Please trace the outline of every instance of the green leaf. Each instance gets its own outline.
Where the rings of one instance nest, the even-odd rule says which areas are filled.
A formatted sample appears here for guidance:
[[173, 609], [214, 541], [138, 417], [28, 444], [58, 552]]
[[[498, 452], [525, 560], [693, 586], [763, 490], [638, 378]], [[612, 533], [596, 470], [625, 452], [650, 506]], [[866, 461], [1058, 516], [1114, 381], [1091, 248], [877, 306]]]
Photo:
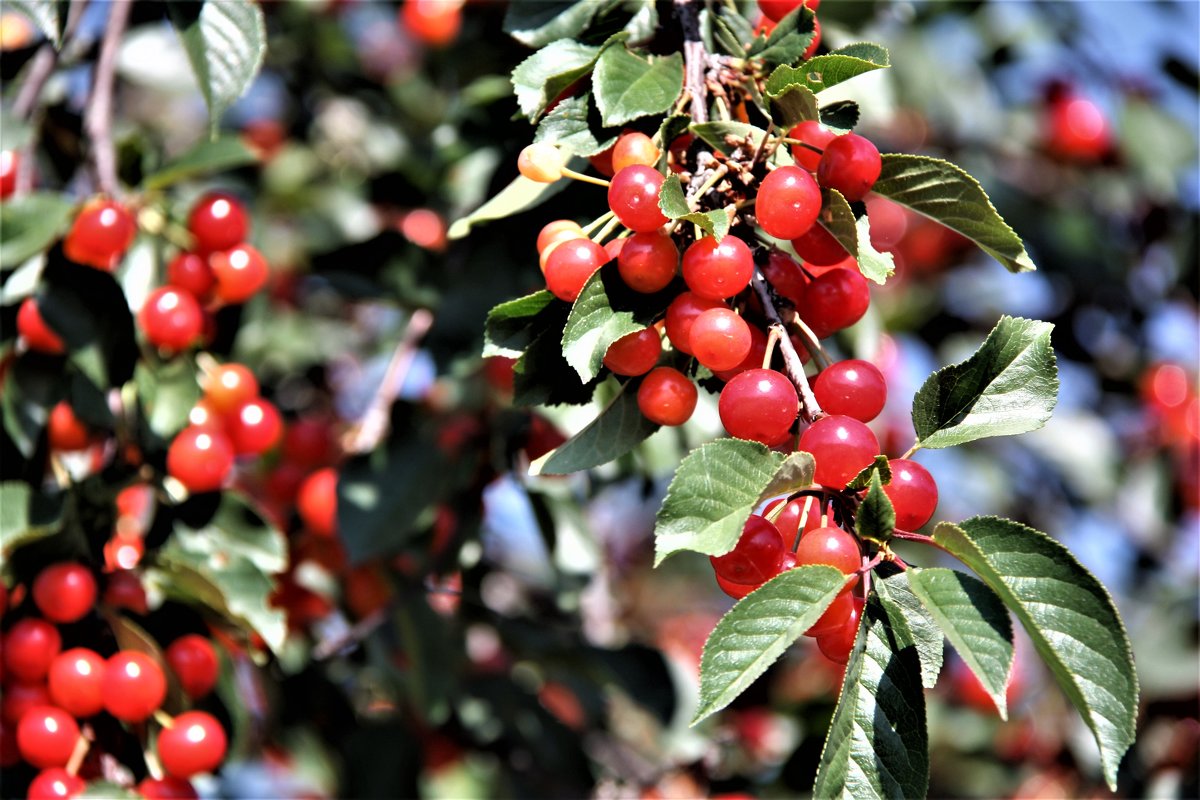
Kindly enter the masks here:
[[665, 117], [658, 130], [658, 139], [660, 143], [660, 156], [656, 166], [659, 172], [667, 173], [667, 163], [670, 147], [676, 138], [688, 131], [691, 120], [690, 116], [683, 114], [678, 114]]
[[892, 474], [889, 459], [884, 455], [876, 455], [869, 466], [860, 471], [847, 485], [847, 489], [854, 491], [865, 489], [870, 485], [872, 476], [878, 472], [882, 484], [890, 483]]
[[82, 800], [138, 800], [144, 796], [130, 788], [111, 781], [100, 780], [88, 782], [80, 793], [72, 796]]
[[1114, 791], [1120, 760], [1134, 740], [1138, 705], [1138, 686], [1129, 639], [1112, 598], [1100, 583], [1062, 545], [1037, 530], [997, 517], [975, 517], [956, 525], [940, 522], [933, 534], [934, 541], [976, 572], [1003, 601], [1021, 622], [1058, 683], [1095, 735], [1106, 781]]
[[64, 234], [72, 217], [74, 205], [69, 199], [57, 193], [49, 192], [35, 192], [6, 200], [0, 207], [0, 229], [4, 230], [0, 241], [0, 269], [7, 270], [13, 269], [32, 257], [43, 251]]
[[802, 121], [818, 119], [817, 100], [803, 69], [781, 65], [774, 70], [766, 82], [764, 93], [774, 109], [773, 117], [782, 129], [786, 130]]
[[848, 132], [856, 126], [859, 120], [860, 112], [858, 104], [851, 100], [835, 101], [820, 107], [819, 114], [819, 120], [822, 124], [838, 133]]
[[728, 155], [749, 140], [749, 148], [757, 149], [765, 135], [765, 131], [749, 124], [735, 121], [718, 121], [693, 124], [690, 129], [693, 134], [717, 150]]
[[7, 9], [15, 11], [26, 17], [57, 49], [61, 48], [62, 42], [62, 27], [58, 0], [6, 0]]
[[665, 179], [660, 191], [659, 205], [665, 216], [673, 220], [681, 220], [695, 224], [703, 230], [705, 235], [715, 237], [718, 242], [727, 234], [730, 226], [729, 214], [723, 209], [690, 212], [683, 189], [678, 175], [672, 174]]
[[793, 69], [784, 67], [777, 69], [791, 69], [795, 77], [792, 82], [801, 83], [814, 94], [862, 74], [890, 66], [887, 49], [867, 42], [841, 48], [828, 54], [816, 56]]
[[209, 109], [210, 131], [215, 138], [222, 113], [246, 92], [259, 72], [266, 52], [266, 34], [263, 12], [253, 0], [207, 0], [199, 8], [189, 3], [167, 3], [168, 15], [180, 35], [203, 96]]
[[483, 353], [485, 357], [498, 355], [514, 357], [519, 357], [531, 341], [530, 331], [534, 321], [556, 298], [547, 290], [540, 290], [529, 295], [502, 303], [496, 306], [488, 313], [485, 324], [485, 343]]
[[144, 178], [143, 185], [144, 190], [158, 190], [197, 176], [233, 169], [257, 162], [258, 158], [244, 143], [239, 136], [227, 136], [215, 139], [204, 139], [190, 150], [161, 169]]
[[857, 258], [859, 254], [859, 233], [858, 224], [853, 211], [843, 195], [835, 189], [825, 189], [823, 207], [817, 222], [830, 232], [849, 253]]
[[514, 404], [520, 406], [572, 404], [581, 404], [589, 402], [593, 395], [596, 381], [582, 382], [574, 369], [565, 359], [561, 344], [561, 331], [564, 324], [567, 311], [565, 304], [560, 303], [550, 307], [556, 311], [562, 310], [558, 327], [550, 326], [537, 335], [514, 366]]
[[1007, 719], [1006, 685], [1013, 662], [1014, 652], [1011, 620], [1002, 600], [985, 583], [960, 571], [941, 568], [909, 569], [906, 574], [912, 591], [934, 618], [953, 646], [979, 680], [995, 703], [1002, 719]]
[[886, 153], [882, 157], [882, 171], [872, 190], [964, 235], [1012, 272], [1032, 271], [1036, 268], [1016, 233], [1005, 223], [978, 182], [959, 167], [943, 160], [925, 156]]
[[28, 483], [17, 481], [0, 482], [0, 552], [6, 559], [18, 548], [58, 532], [62, 527], [65, 496], [61, 494], [49, 495], [42, 492], [34, 492]]
[[936, 685], [943, 665], [944, 651], [944, 636], [936, 621], [913, 592], [909, 584], [908, 572], [901, 572], [874, 583], [881, 601], [890, 612], [898, 612], [907, 624], [917, 648], [921, 665], [922, 685], [927, 689], [932, 689]]
[[861, 538], [880, 544], [884, 544], [891, 539], [896, 522], [896, 515], [891, 501], [883, 490], [879, 472], [875, 471], [871, 474], [869, 487], [855, 518], [856, 531]]
[[603, 270], [597, 270], [587, 281], [573, 305], [564, 328], [561, 342], [564, 356], [585, 383], [596, 377], [603, 367], [602, 361], [610, 345], [624, 336], [642, 330], [646, 327], [635, 320], [633, 312], [627, 310], [617, 311], [611, 306], [606, 289]]
[[155, 366], [140, 360], [135, 369], [135, 379], [146, 422], [151, 431], [164, 439], [170, 439], [186, 426], [189, 413], [202, 395], [196, 376], [194, 364], [188, 358], [180, 358]]
[[581, 156], [591, 156], [606, 150], [615, 143], [617, 137], [610, 135], [599, 141], [589, 125], [590, 95], [584, 94], [560, 101], [556, 107], [541, 120], [533, 141], [555, 143], [570, 153]]
[[530, 121], [536, 121], [544, 112], [548, 105], [572, 84], [590, 72], [601, 52], [602, 47], [584, 45], [567, 38], [546, 45], [520, 63], [512, 72], [512, 84], [520, 110]]
[[596, 100], [604, 126], [615, 126], [646, 116], [668, 111], [678, 98], [683, 86], [683, 58], [679, 53], [645, 59], [629, 51], [624, 45], [606, 47], [597, 60], [592, 80]]
[[856, 641], [850, 655], [841, 692], [827, 736], [813, 792], [815, 797], [860, 800], [867, 798], [924, 798], [929, 781], [929, 757], [920, 661], [913, 635], [899, 609], [873, 595], [865, 606]]
[[767, 65], [793, 64], [803, 56], [815, 37], [815, 16], [811, 9], [803, 4], [780, 20], [761, 47], [756, 44], [750, 48], [749, 55], [761, 58]]
[[1014, 435], [1041, 428], [1050, 417], [1057, 402], [1058, 379], [1055, 358], [1050, 339], [1053, 326], [1049, 323], [1005, 316], [997, 324], [978, 351], [963, 362], [945, 367], [931, 375], [914, 397], [912, 416], [920, 447], [943, 448], [989, 436]]
[[812, 455], [803, 451], [797, 451], [787, 455], [767, 484], [760, 492], [759, 501], [769, 498], [792, 493], [798, 490], [812, 485], [815, 471], [815, 461]]
[[[466, 237], [474, 225], [509, 217], [538, 206], [564, 189], [571, 181], [562, 180], [551, 183], [540, 183], [518, 175], [510, 184], [470, 214], [453, 222], [448, 230], [448, 238], [459, 239]], [[568, 161], [569, 167], [578, 171], [585, 168], [586, 160], [579, 158], [573, 158]]]
[[880, 285], [885, 284], [887, 279], [893, 276], [895, 272], [894, 256], [890, 253], [877, 251], [871, 241], [870, 234], [870, 224], [868, 216], [864, 215], [857, 220], [855, 228], [857, 236], [856, 256], [860, 271], [865, 277]]
[[699, 706], [692, 721], [692, 725], [727, 706], [759, 677], [807, 630], [817, 621], [850, 579], [832, 566], [808, 565], [788, 570], [773, 578], [742, 599], [719, 621], [706, 642], [702, 656]]
[[502, 29], [527, 47], [542, 47], [558, 40], [573, 38], [585, 30], [602, 7], [601, 3], [589, 0], [514, 0], [508, 4]]
[[607, 463], [627, 453], [659, 429], [659, 426], [647, 419], [640, 411], [637, 401], [636, 382], [630, 381], [625, 384], [607, 407], [585, 428], [553, 451], [539, 464], [532, 466], [536, 474], [551, 475], [562, 475], [593, 468]]

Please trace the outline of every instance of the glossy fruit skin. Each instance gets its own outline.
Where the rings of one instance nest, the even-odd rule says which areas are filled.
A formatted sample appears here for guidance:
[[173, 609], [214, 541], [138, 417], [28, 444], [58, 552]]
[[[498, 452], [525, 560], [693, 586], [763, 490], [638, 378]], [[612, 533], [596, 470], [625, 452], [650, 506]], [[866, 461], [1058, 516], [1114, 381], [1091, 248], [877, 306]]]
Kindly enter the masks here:
[[76, 217], [64, 241], [64, 253], [71, 261], [112, 272], [137, 235], [137, 225], [132, 214], [121, 204], [111, 200], [95, 199], [86, 204]]
[[802, 517], [804, 521], [803, 534], [807, 533], [822, 527], [822, 515], [819, 501], [816, 497], [808, 496], [801, 496], [787, 502], [785, 507], [775, 519], [775, 524], [786, 542], [793, 542], [801, 531], [800, 525]]
[[547, 287], [556, 297], [567, 302], [574, 302], [589, 278], [601, 266], [609, 260], [609, 256], [602, 246], [586, 238], [578, 238], [563, 242], [555, 246], [546, 263], [545, 275]]
[[192, 293], [170, 286], [164, 286], [151, 292], [138, 315], [139, 324], [148, 342], [154, 346], [168, 352], [180, 352], [192, 346], [200, 338], [204, 325], [204, 314]]
[[870, 295], [866, 280], [858, 271], [838, 268], [817, 277], [806, 286], [797, 306], [798, 313], [819, 338], [824, 338], [855, 323], [865, 314], [870, 302]]
[[657, 367], [646, 375], [639, 388], [637, 397], [639, 408], [645, 417], [658, 425], [671, 426], [681, 425], [689, 419], [694, 411], [698, 398], [697, 388], [688, 377], [672, 367]]
[[755, 212], [759, 225], [770, 235], [780, 239], [794, 239], [803, 235], [813, 227], [821, 208], [822, 200], [820, 189], [810, 173], [796, 166], [783, 166], [769, 173], [760, 185], [755, 206]]
[[754, 271], [753, 257], [749, 248], [741, 239], [727, 235], [719, 244], [713, 236], [706, 236], [696, 241], [685, 251], [682, 261], [682, 275], [690, 291], [700, 297], [712, 300], [721, 300], [733, 297], [748, 286]]
[[803, 635], [817, 637], [837, 632], [843, 628], [851, 618], [855, 606], [852, 592], [847, 589], [838, 593], [822, 615]]
[[253, 373], [244, 365], [236, 363], [228, 363], [214, 368], [208, 375], [204, 385], [204, 396], [211, 408], [221, 415], [231, 414], [247, 402], [257, 397], [259, 393], [259, 384]]
[[69, 623], [79, 620], [94, 607], [97, 593], [96, 581], [91, 572], [85, 567], [77, 563], [63, 562], [44, 568], [33, 582], [32, 593], [36, 606], [48, 620], [58, 623]]
[[806, 5], [809, 9], [815, 12], [820, 4], [820, 0], [758, 0], [758, 7], [765, 17], [777, 23], [789, 13], [802, 5]]
[[870, 465], [875, 455], [879, 454], [879, 445], [873, 432], [863, 423], [851, 417], [840, 415], [832, 415], [817, 420], [802, 433], [797, 449], [811, 453], [816, 461], [814, 481], [824, 486], [841, 489], [863, 469]]
[[739, 584], [757, 586], [779, 574], [786, 546], [777, 528], [768, 520], [761, 516], [751, 515], [745, 524], [741, 535], [733, 550], [723, 556], [710, 556], [710, 561], [717, 575], [726, 581]]
[[167, 268], [167, 283], [190, 293], [199, 301], [207, 299], [212, 293], [216, 284], [215, 276], [206, 257], [194, 252], [181, 252], [170, 261]]
[[928, 522], [936, 509], [938, 498], [938, 490], [934, 478], [921, 464], [909, 459], [890, 459], [889, 464], [892, 471], [892, 481], [882, 487], [884, 492], [892, 502], [896, 513], [896, 527], [905, 531], [916, 531]]
[[30, 763], [39, 768], [62, 767], [68, 762], [80, 735], [77, 723], [66, 711], [52, 706], [39, 706], [30, 710], [21, 718], [17, 728], [17, 741], [22, 757]]
[[54, 704], [78, 718], [90, 717], [103, 710], [103, 680], [105, 669], [105, 660], [94, 651], [84, 648], [73, 648], [59, 654], [52, 662], [48, 674], [47, 683], [50, 697]]
[[188, 229], [194, 238], [196, 250], [203, 255], [232, 248], [245, 240], [249, 232], [249, 217], [242, 203], [233, 195], [223, 192], [209, 192], [200, 197], [192, 207], [187, 222]]
[[693, 322], [689, 335], [692, 352], [700, 363], [712, 370], [731, 369], [739, 365], [749, 352], [752, 340], [749, 326], [737, 313], [727, 308], [715, 308], [702, 312]]
[[636, 233], [626, 239], [617, 257], [618, 269], [623, 281], [633, 290], [642, 293], [652, 293], [664, 289], [675, 277], [679, 261], [679, 251], [672, 238], [658, 231], [646, 233]]
[[761, 586], [761, 584], [743, 584], [727, 580], [723, 578], [718, 574], [713, 574], [720, 589], [731, 598], [740, 599], [746, 596]]
[[11, 150], [0, 150], [0, 201], [8, 198], [15, 192], [20, 160], [19, 151]]
[[[330, 422], [321, 417], [311, 416], [298, 418], [287, 425], [282, 444], [284, 459], [292, 464], [303, 467], [318, 467], [326, 464], [335, 458], [337, 449], [334, 433]], [[508, 371], [511, 388], [511, 364], [508, 364]]]
[[7, 679], [3, 687], [4, 691], [1, 704], [3, 721], [15, 731], [15, 727], [29, 710], [40, 706], [53, 705], [46, 682], [27, 682]]
[[633, 131], [621, 135], [614, 146], [612, 153], [612, 162], [615, 173], [628, 166], [638, 165], [653, 167], [659, 158], [660, 151], [653, 143], [650, 137], [641, 132]]
[[161, 706], [166, 696], [167, 684], [165, 676], [159, 663], [144, 653], [126, 650], [116, 653], [108, 659], [104, 670], [103, 695], [105, 709], [113, 716], [125, 722], [138, 722], [147, 718]]
[[70, 774], [64, 769], [60, 767], [53, 767], [44, 770], [37, 775], [30, 784], [26, 796], [30, 800], [67, 800], [76, 797], [86, 789], [86, 783], [82, 778]]
[[235, 304], [244, 303], [265, 286], [269, 275], [268, 265], [259, 251], [249, 244], [241, 243], [232, 248], [212, 254], [210, 262], [216, 282], [215, 291], [216, 297], [226, 303]]
[[795, 305], [799, 305], [805, 289], [809, 282], [799, 264], [787, 254], [773, 248], [769, 253], [766, 264], [761, 267], [763, 275], [778, 294], [789, 300]]
[[198, 794], [192, 785], [186, 780], [170, 776], [165, 776], [159, 780], [148, 776], [137, 785], [137, 792], [147, 800], [198, 800]]
[[691, 355], [690, 334], [692, 325], [699, 314], [709, 309], [726, 307], [722, 301], [703, 298], [691, 292], [681, 292], [668, 306], [665, 318], [665, 330], [672, 345], [678, 351]]
[[644, 374], [654, 367], [662, 353], [661, 337], [656, 327], [651, 327], [625, 335], [610, 345], [603, 359], [603, 365], [616, 374], [624, 376], [635, 376]]
[[807, 232], [800, 236], [792, 239], [791, 243], [795, 251], [806, 264], [817, 266], [831, 266], [838, 263], [847, 258], [849, 253], [827, 229], [819, 224], [814, 224]]
[[404, 27], [412, 36], [428, 46], [440, 48], [452, 43], [460, 31], [462, 20], [462, 0], [406, 0], [401, 4], [400, 19]]
[[863, 598], [853, 597], [854, 606], [848, 619], [840, 629], [816, 637], [818, 647], [825, 656], [836, 663], [843, 664], [847, 663], [848, 659], [856, 638], [864, 604]]
[[726, 430], [737, 438], [756, 441], [768, 446], [776, 446], [786, 439], [799, 411], [799, 399], [795, 387], [784, 375], [775, 370], [758, 368], [746, 370], [729, 381], [721, 392], [718, 404], [719, 415]]
[[189, 711], [177, 716], [172, 726], [161, 731], [158, 738], [158, 751], [164, 770], [171, 776], [186, 779], [196, 774], [214, 771], [224, 759], [227, 747], [227, 738], [223, 728], [212, 715], [202, 711]]
[[[838, 135], [816, 121], [801, 121], [789, 131], [788, 138], [795, 139], [822, 150]], [[794, 160], [797, 165], [810, 172], [817, 172], [822, 154], [800, 144], [791, 144], [791, 152]]]
[[35, 618], [26, 618], [15, 623], [3, 638], [3, 657], [6, 676], [30, 683], [38, 682], [44, 679], [53, 660], [61, 650], [62, 641], [58, 630], [52, 625], [44, 620]]
[[60, 401], [51, 411], [47, 423], [47, 440], [51, 449], [57, 451], [75, 451], [85, 449], [91, 442], [91, 434], [87, 426], [80, 421], [67, 401]]
[[1047, 149], [1060, 158], [1084, 163], [1098, 161], [1104, 158], [1112, 148], [1112, 133], [1109, 124], [1102, 111], [1091, 101], [1085, 98], [1068, 94], [1052, 101], [1045, 121]]
[[866, 138], [856, 134], [850, 133], [834, 138], [826, 147], [817, 171], [817, 179], [822, 187], [837, 189], [849, 202], [861, 200], [872, 187], [880, 175], [882, 164], [878, 149]]
[[561, 179], [564, 162], [564, 156], [557, 146], [546, 142], [535, 142], [523, 148], [518, 158], [518, 169], [521, 175], [530, 180], [541, 183], [551, 183]]
[[175, 674], [184, 692], [194, 699], [202, 698], [209, 693], [215, 685], [219, 674], [219, 661], [211, 642], [204, 637], [194, 634], [189, 634], [174, 640], [164, 653], [167, 663]]
[[823, 410], [830, 414], [850, 416], [862, 422], [868, 422], [877, 417], [886, 404], [887, 388], [883, 374], [872, 364], [862, 360], [848, 359], [833, 364], [820, 372], [813, 384], [813, 391], [818, 403]]
[[66, 352], [65, 344], [60, 336], [47, 325], [41, 314], [36, 301], [33, 297], [28, 297], [22, 303], [18, 311], [16, 324], [19, 336], [23, 339], [30, 350], [51, 355], [60, 355]]
[[748, 329], [750, 336], [750, 347], [745, 357], [735, 366], [726, 370], [714, 370], [714, 374], [720, 379], [727, 382], [737, 375], [749, 370], [761, 368], [766, 354], [767, 336], [757, 325], [748, 324]]
[[225, 418], [225, 431], [237, 455], [259, 455], [273, 448], [280, 440], [283, 434], [283, 421], [276, 407], [268, 401], [256, 397], [242, 404], [235, 413]]
[[656, 169], [642, 165], [633, 165], [616, 172], [608, 189], [608, 205], [624, 226], [636, 232], [646, 233], [654, 231], [669, 221], [658, 206], [659, 194], [664, 178]]
[[331, 468], [324, 468], [313, 473], [302, 483], [297, 495], [297, 509], [306, 527], [315, 534], [324, 537], [332, 537], [337, 535], [337, 472]]
[[232, 469], [235, 455], [233, 445], [224, 433], [211, 427], [190, 425], [175, 436], [168, 450], [167, 461], [168, 474], [180, 481], [191, 493], [214, 491], [221, 488]]
[[559, 219], [547, 223], [540, 231], [536, 241], [536, 248], [539, 255], [552, 243], [578, 238], [586, 238], [581, 226], [573, 220]]
[[831, 566], [848, 575], [857, 571], [862, 566], [861, 551], [857, 539], [851, 534], [837, 527], [829, 526], [816, 529], [802, 536], [799, 545], [795, 551], [798, 565], [822, 564]]

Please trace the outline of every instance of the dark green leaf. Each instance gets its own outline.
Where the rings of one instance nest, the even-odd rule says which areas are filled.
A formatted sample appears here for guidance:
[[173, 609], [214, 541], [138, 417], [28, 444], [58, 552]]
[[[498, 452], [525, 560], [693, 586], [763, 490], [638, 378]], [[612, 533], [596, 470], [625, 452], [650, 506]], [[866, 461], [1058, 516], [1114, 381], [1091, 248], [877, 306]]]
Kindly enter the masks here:
[[793, 64], [803, 56], [815, 37], [815, 15], [807, 6], [801, 5], [778, 22], [759, 50], [757, 46], [751, 48], [750, 55], [760, 57], [766, 65]]
[[214, 140], [204, 139], [189, 151], [144, 179], [143, 186], [145, 190], [158, 190], [197, 176], [236, 168], [257, 162], [258, 158], [244, 143], [240, 137], [226, 136]]
[[57, 49], [61, 47], [62, 28], [58, 0], [5, 0], [8, 8], [25, 16]]
[[4, 230], [0, 241], [0, 269], [7, 270], [15, 268], [30, 258], [45, 250], [65, 233], [72, 216], [74, 205], [69, 199], [57, 193], [47, 192], [36, 192], [6, 200], [0, 207], [0, 229]]
[[699, 706], [692, 721], [693, 725], [728, 705], [770, 667], [788, 647], [816, 622], [847, 583], [848, 577], [831, 566], [809, 565], [788, 570], [770, 580], [738, 602], [718, 623], [706, 642], [702, 656]]
[[573, 305], [563, 331], [561, 343], [564, 356], [585, 384], [598, 375], [603, 367], [602, 361], [610, 345], [624, 336], [644, 329], [646, 325], [638, 323], [632, 310], [617, 310], [613, 308], [606, 290], [605, 270], [597, 270], [587, 281]]
[[931, 689], [936, 685], [942, 668], [944, 655], [944, 636], [936, 621], [912, 591], [906, 572], [901, 572], [875, 583], [879, 597], [890, 613], [898, 612], [908, 625], [918, 651], [924, 688]]
[[483, 354], [485, 357], [498, 355], [519, 357], [531, 341], [530, 333], [534, 320], [556, 299], [548, 290], [541, 290], [532, 294], [496, 305], [488, 314], [485, 324], [485, 342]]
[[1020, 239], [1001, 217], [977, 181], [956, 165], [932, 157], [901, 154], [883, 154], [881, 175], [872, 188], [875, 193], [887, 197], [964, 235], [1012, 272], [1030, 271], [1036, 269]]
[[57, 257], [58, 249], [52, 251], [42, 278], [42, 293], [39, 298], [39, 308], [48, 325], [60, 335], [66, 343], [71, 364], [87, 376], [101, 389], [118, 388], [131, 379], [140, 354], [135, 336], [133, 318], [123, 291], [111, 273], [65, 262]]
[[522, 406], [568, 404], [582, 404], [590, 401], [593, 394], [595, 381], [584, 383], [566, 360], [562, 351], [561, 334], [569, 309], [564, 303], [554, 303], [547, 309], [546, 326], [532, 341], [524, 353], [514, 366], [514, 404]]
[[567, 474], [603, 465], [627, 453], [655, 432], [659, 426], [647, 419], [638, 408], [636, 385], [630, 382], [625, 384], [609, 405], [584, 429], [550, 453], [540, 466], [534, 465], [537, 474]]
[[[770, 102], [773, 119], [785, 132], [800, 122], [818, 119], [818, 109], [816, 97], [802, 82], [773, 86], [769, 80], [764, 97]], [[791, 69], [789, 67], [781, 66], [776, 71]]]
[[862, 74], [878, 69], [890, 66], [887, 50], [877, 45], [863, 43], [849, 46], [824, 55], [818, 55], [794, 68], [786, 67], [777, 68], [771, 77], [772, 81], [783, 70], [788, 70], [788, 84], [800, 83], [814, 94]]
[[659, 126], [658, 139], [661, 144], [661, 154], [656, 167], [660, 172], [667, 172], [667, 160], [672, 142], [681, 135], [687, 132], [691, 121], [690, 116], [681, 114], [667, 116]]
[[601, 52], [602, 47], [585, 45], [568, 39], [564, 39], [547, 45], [521, 62], [512, 72], [512, 84], [520, 110], [530, 121], [536, 121], [556, 98], [572, 84], [590, 72]]
[[822, 106], [819, 111], [819, 120], [823, 125], [840, 133], [848, 132], [857, 125], [860, 113], [857, 103], [849, 100], [843, 100], [830, 103]]
[[0, 389], [0, 403], [4, 428], [18, 450], [26, 458], [32, 457], [53, 406], [65, 397], [68, 385], [67, 377], [63, 372], [61, 359], [55, 359], [23, 357], [12, 363]]
[[896, 515], [891, 501], [883, 490], [879, 472], [872, 472], [869, 487], [855, 518], [856, 531], [861, 538], [880, 544], [884, 544], [891, 539], [896, 521]]
[[883, 484], [890, 484], [891, 478], [890, 460], [884, 455], [876, 455], [869, 466], [860, 471], [847, 485], [847, 489], [855, 491], [867, 488], [871, 481], [872, 475], [878, 473]]
[[765, 131], [749, 124], [735, 121], [717, 121], [693, 124], [690, 129], [693, 134], [717, 150], [727, 155], [731, 154], [735, 149], [746, 146], [748, 140], [748, 150], [757, 149], [765, 135]]
[[156, 366], [144, 361], [139, 362], [135, 371], [135, 379], [146, 422], [151, 431], [166, 440], [171, 438], [186, 426], [189, 413], [202, 396], [194, 365], [189, 358], [179, 358]]
[[18, 548], [58, 532], [62, 526], [65, 496], [61, 494], [50, 495], [43, 492], [35, 492], [27, 483], [16, 481], [0, 482], [0, 553], [7, 559]]
[[602, 8], [602, 4], [593, 0], [514, 0], [508, 4], [502, 30], [529, 47], [542, 47], [556, 41], [575, 37], [587, 28], [598, 11]]
[[215, 136], [222, 113], [247, 90], [259, 72], [266, 50], [266, 34], [263, 14], [257, 3], [250, 0], [222, 0], [205, 2], [197, 11], [194, 4], [169, 3], [166, 10], [182, 39], [198, 83], [209, 109], [211, 133]]
[[914, 398], [912, 416], [919, 443], [921, 447], [943, 448], [989, 436], [1012, 435], [1039, 429], [1050, 418], [1057, 400], [1058, 381], [1055, 358], [1050, 339], [1053, 326], [1049, 323], [1005, 316], [997, 324], [978, 351], [965, 361], [939, 370], [927, 379]]
[[659, 205], [665, 216], [673, 220], [677, 219], [692, 223], [700, 227], [706, 236], [714, 236], [719, 242], [727, 234], [730, 226], [729, 214], [722, 210], [718, 210], [690, 212], [682, 185], [678, 176], [673, 174], [666, 178], [660, 190]]
[[598, 139], [589, 125], [590, 95], [585, 94], [560, 101], [556, 107], [541, 120], [533, 141], [555, 143], [570, 153], [581, 156], [591, 156], [606, 150], [615, 143], [616, 136], [608, 135]]
[[824, 201], [823, 208], [817, 222], [834, 236], [843, 247], [853, 256], [858, 257], [859, 253], [859, 231], [853, 211], [844, 197], [835, 189], [823, 189]]
[[605, 126], [616, 126], [644, 116], [668, 111], [678, 98], [683, 86], [683, 58], [679, 53], [645, 59], [631, 52], [622, 44], [606, 48], [597, 60], [592, 82], [596, 101]]

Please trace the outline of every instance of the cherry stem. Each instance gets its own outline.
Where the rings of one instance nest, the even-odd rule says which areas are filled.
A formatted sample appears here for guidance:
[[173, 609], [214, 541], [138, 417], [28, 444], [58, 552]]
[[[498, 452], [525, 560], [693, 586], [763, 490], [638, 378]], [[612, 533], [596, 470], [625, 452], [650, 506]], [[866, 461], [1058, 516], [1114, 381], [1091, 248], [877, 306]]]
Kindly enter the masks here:
[[590, 235], [593, 231], [602, 226], [615, 217], [615, 214], [611, 211], [601, 215], [591, 222], [581, 228], [585, 234]]
[[784, 372], [796, 387], [801, 401], [801, 414], [807, 422], [811, 422], [825, 415], [814, 396], [805, 374], [803, 364], [789, 336], [777, 310], [766, 282], [757, 268], [751, 283], [773, 327], [778, 325], [780, 350], [784, 361]]
[[606, 187], [611, 183], [607, 180], [577, 172], [564, 166], [560, 169], [562, 176], [575, 180]]
[[116, 61], [121, 38], [128, 24], [132, 0], [112, 0], [96, 66], [94, 83], [85, 119], [85, 128], [92, 141], [92, 151], [98, 189], [105, 194], [112, 196], [118, 187], [115, 146], [112, 133], [113, 111], [113, 96]]
[[858, 571], [861, 575], [871, 571], [885, 560], [885, 551], [879, 549], [870, 560], [865, 562]]
[[937, 548], [950, 555], [957, 557], [955, 554], [931, 537], [923, 534], [915, 533], [898, 529], [894, 529], [892, 533], [892, 538], [903, 541], [910, 541], [932, 546]]
[[698, 12], [693, 0], [674, 0], [676, 12], [679, 19], [684, 41], [683, 47], [685, 64], [685, 92], [690, 98], [692, 119], [697, 122], [708, 122], [706, 71], [708, 64], [708, 55], [702, 39]]
[[810, 354], [814, 358], [820, 363], [822, 369], [829, 367], [833, 362], [820, 343], [819, 339], [812, 330], [800, 317], [794, 310], [789, 313], [789, 321], [797, 327], [801, 332], [803, 344]]
[[620, 224], [620, 220], [614, 216], [596, 233], [590, 237], [595, 242], [599, 244], [613, 232]]
[[173, 717], [161, 709], [158, 709], [153, 712], [153, 718], [164, 728], [168, 729], [173, 727], [175, 721]]
[[918, 440], [899, 458], [904, 459], [909, 459], [921, 448], [921, 444], [919, 440]]
[[774, 354], [775, 349], [780, 339], [780, 329], [774, 326], [770, 326], [768, 333], [768, 338], [764, 355], [761, 365], [763, 369], [768, 369]]
[[689, 189], [688, 205], [689, 211], [694, 212], [698, 210], [700, 200], [722, 179], [725, 177], [729, 170], [728, 164], [723, 163], [716, 168], [702, 186], [693, 193]]
[[90, 728], [85, 726], [84, 731], [80, 733], [70, 757], [65, 767], [66, 772], [74, 777], [80, 768], [90, 749], [92, 741]]

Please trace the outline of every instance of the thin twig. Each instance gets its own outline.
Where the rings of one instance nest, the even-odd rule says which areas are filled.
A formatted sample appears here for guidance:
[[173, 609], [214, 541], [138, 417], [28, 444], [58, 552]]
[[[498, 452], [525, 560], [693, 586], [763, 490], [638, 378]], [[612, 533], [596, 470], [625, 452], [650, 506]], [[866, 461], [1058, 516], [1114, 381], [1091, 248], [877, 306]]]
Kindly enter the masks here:
[[691, 98], [691, 116], [695, 122], [708, 122], [706, 74], [708, 65], [708, 56], [701, 37], [698, 12], [693, 0], [674, 0], [683, 33], [684, 42], [685, 78], [685, 91]]
[[13, 104], [13, 110], [15, 115], [21, 118], [28, 119], [35, 107], [37, 101], [46, 82], [53, 73], [58, 60], [57, 53], [52, 44], [46, 43], [41, 46], [30, 63], [29, 70]]
[[389, 617], [392, 605], [388, 604], [365, 616], [348, 629], [341, 635], [335, 638], [320, 640], [313, 649], [312, 654], [313, 660], [322, 661], [342, 652], [353, 645], [359, 644], [384, 623]]
[[91, 140], [98, 189], [103, 193], [113, 195], [118, 187], [115, 146], [112, 133], [113, 113], [113, 96], [116, 60], [121, 38], [128, 24], [132, 0], [112, 0], [95, 71], [95, 78], [84, 125]]
[[789, 336], [777, 310], [766, 282], [758, 270], [752, 280], [751, 284], [758, 296], [765, 312], [773, 326], [779, 326], [780, 332], [779, 344], [784, 363], [784, 372], [795, 386], [800, 396], [801, 404], [801, 414], [807, 422], [811, 422], [825, 415], [814, 396], [804, 371], [803, 364]]

